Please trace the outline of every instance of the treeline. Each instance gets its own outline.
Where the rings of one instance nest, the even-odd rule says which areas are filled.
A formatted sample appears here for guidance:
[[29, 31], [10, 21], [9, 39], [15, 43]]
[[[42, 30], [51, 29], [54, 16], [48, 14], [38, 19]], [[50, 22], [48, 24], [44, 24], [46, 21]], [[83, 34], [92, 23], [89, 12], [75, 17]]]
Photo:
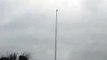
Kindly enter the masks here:
[[30, 58], [29, 54], [25, 54], [25, 53], [18, 56], [18, 54], [16, 53], [11, 54], [6, 56], [2, 56], [1, 55], [0, 60], [29, 60]]

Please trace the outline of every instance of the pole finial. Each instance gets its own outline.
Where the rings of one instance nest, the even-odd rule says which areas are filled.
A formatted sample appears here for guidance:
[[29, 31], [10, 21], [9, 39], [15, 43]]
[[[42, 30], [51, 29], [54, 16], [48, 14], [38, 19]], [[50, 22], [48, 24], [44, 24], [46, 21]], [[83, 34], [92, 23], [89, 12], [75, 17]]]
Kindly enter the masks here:
[[56, 12], [58, 12], [58, 9], [56, 9]]

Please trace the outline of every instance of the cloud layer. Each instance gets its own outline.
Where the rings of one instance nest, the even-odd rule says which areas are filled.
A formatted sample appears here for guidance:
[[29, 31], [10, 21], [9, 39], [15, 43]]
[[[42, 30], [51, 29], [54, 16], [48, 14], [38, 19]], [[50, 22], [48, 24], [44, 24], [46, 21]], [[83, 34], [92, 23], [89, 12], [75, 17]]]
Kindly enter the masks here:
[[55, 20], [55, 9], [57, 8], [59, 9], [58, 16], [58, 55], [57, 59], [60, 60], [106, 60], [107, 50], [106, 46], [107, 40], [106, 42], [107, 29], [106, 18], [107, 20], [106, 14], [107, 16], [107, 9], [106, 4], [107, 6], [107, 1], [105, 0], [61, 0], [0, 0], [0, 50], [1, 48], [0, 53], [5, 54], [8, 52], [18, 52], [20, 53], [24, 51], [26, 52], [30, 52], [32, 54], [33, 60], [37, 59], [38, 60], [54, 60], [54, 30], [55, 24], [54, 26]]

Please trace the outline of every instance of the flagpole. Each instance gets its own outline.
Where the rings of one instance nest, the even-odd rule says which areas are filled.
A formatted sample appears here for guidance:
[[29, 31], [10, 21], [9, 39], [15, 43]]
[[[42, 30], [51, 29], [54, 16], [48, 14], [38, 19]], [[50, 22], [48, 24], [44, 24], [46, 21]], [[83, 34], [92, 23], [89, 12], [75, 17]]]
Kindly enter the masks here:
[[58, 9], [56, 9], [56, 15], [55, 26], [55, 60], [57, 60], [57, 19], [58, 21], [57, 17]]

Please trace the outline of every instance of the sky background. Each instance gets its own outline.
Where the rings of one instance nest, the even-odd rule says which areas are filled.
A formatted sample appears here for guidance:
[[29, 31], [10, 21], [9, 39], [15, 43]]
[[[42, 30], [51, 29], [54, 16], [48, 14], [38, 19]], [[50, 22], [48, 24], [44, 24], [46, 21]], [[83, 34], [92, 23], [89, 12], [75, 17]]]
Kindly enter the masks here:
[[58, 9], [59, 9], [58, 14], [58, 54], [57, 59], [60, 60], [107, 60], [107, 36], [107, 0], [0, 0], [0, 55], [4, 54], [2, 55], [8, 54], [12, 52], [18, 52], [19, 54], [23, 52], [27, 52], [31, 54], [32, 58], [32, 60], [54, 60], [54, 41], [55, 15], [55, 10]]

